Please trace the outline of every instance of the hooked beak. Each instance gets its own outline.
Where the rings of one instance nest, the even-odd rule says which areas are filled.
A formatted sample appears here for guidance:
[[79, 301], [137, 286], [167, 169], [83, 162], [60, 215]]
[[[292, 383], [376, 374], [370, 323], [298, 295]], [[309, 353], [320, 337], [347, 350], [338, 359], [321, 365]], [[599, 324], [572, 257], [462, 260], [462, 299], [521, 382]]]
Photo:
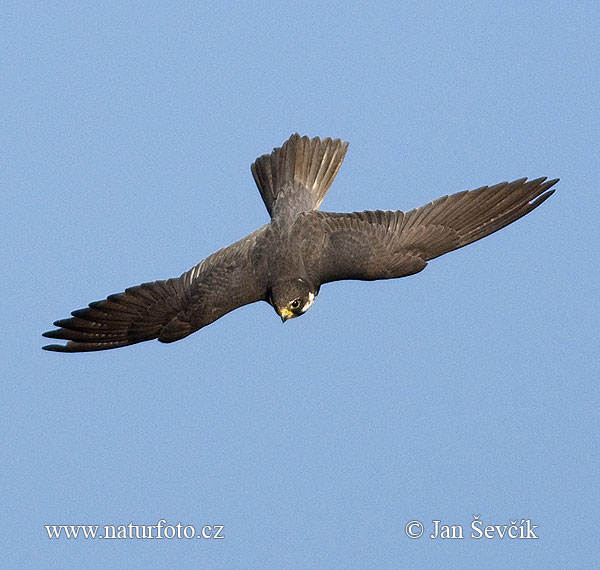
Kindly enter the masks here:
[[286, 321], [294, 316], [292, 312], [288, 309], [284, 308], [279, 311], [279, 314], [283, 323], [287, 322]]

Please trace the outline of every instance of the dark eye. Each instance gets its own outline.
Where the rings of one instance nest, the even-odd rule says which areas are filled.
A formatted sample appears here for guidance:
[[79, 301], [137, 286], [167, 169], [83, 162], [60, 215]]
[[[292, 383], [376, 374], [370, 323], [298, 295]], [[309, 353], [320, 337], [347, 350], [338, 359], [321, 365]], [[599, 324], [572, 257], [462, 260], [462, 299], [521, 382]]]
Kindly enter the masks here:
[[301, 305], [301, 300], [299, 299], [295, 299], [290, 303], [290, 307], [293, 309], [298, 309]]

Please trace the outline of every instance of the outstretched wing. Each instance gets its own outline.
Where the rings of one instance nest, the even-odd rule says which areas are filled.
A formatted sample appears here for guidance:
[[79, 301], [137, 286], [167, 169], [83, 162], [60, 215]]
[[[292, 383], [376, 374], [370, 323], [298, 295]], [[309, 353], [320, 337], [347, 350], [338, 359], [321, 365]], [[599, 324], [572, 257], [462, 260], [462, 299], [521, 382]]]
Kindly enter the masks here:
[[66, 340], [66, 345], [54, 344], [42, 347], [47, 350], [65, 352], [95, 351], [121, 347], [157, 338], [160, 342], [171, 342], [181, 339], [238, 307], [266, 298], [266, 281], [261, 252], [265, 226], [237, 242], [216, 252], [179, 277], [140, 285], [126, 289], [123, 293], [111, 295], [105, 300], [90, 303], [89, 307], [72, 312], [72, 317], [54, 322], [58, 329], [44, 333], [47, 338]]
[[493, 233], [522, 217], [543, 203], [555, 190], [548, 190], [558, 181], [541, 178], [529, 181], [525, 178], [504, 183], [443, 197], [408, 212], [396, 211], [371, 211], [348, 213], [308, 212], [304, 214], [306, 225], [314, 236], [321, 235], [318, 246], [314, 247], [315, 239], [305, 241], [311, 251], [306, 252], [305, 259], [309, 260], [307, 269], [315, 281], [321, 283], [345, 279], [373, 280], [408, 276], [424, 269], [428, 261], [453, 250], [463, 247]]

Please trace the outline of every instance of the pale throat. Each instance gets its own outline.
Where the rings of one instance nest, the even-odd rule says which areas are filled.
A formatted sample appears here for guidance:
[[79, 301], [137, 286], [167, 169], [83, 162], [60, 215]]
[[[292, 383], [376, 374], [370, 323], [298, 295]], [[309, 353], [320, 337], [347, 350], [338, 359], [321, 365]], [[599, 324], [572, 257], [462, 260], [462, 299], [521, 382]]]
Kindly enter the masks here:
[[315, 295], [311, 292], [309, 292], [308, 297], [308, 303], [303, 307], [301, 312], [304, 313], [311, 307], [314, 302], [315, 298]]

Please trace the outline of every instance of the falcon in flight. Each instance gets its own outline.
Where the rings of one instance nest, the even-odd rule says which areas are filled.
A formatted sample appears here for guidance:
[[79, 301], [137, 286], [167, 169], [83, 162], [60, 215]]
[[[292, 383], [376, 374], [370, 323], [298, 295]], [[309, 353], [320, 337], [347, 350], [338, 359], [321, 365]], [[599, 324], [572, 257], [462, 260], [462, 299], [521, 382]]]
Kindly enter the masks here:
[[271, 218], [270, 222], [235, 243], [217, 251], [177, 278], [141, 284], [72, 312], [72, 317], [54, 322], [58, 329], [43, 333], [46, 338], [65, 340], [67, 344], [53, 344], [42, 347], [49, 351], [70, 352], [95, 351], [121, 347], [153, 339], [168, 343], [182, 339], [238, 307], [258, 301], [268, 301], [283, 321], [300, 316], [310, 308], [324, 283], [343, 279], [372, 280], [405, 277], [422, 271], [430, 260], [492, 234], [535, 209], [555, 191], [549, 189], [559, 180], [521, 179], [445, 196], [408, 212], [379, 210], [348, 213], [323, 212], [318, 209], [342, 164], [348, 145], [339, 139], [301, 137], [295, 133], [279, 148], [258, 158], [251, 166], [253, 176]]

